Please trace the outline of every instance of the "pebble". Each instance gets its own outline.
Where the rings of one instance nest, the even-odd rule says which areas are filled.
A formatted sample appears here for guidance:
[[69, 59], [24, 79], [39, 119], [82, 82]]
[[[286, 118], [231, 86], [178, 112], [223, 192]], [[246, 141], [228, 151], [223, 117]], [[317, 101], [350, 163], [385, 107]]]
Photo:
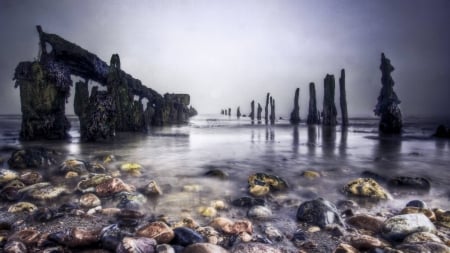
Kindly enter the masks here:
[[269, 245], [261, 243], [239, 243], [233, 248], [231, 252], [234, 253], [281, 253], [281, 250], [274, 248]]
[[376, 238], [368, 235], [358, 234], [351, 234], [353, 235], [345, 236], [344, 241], [348, 242], [350, 245], [359, 250], [365, 251], [373, 249], [378, 247], [382, 247], [387, 246], [387, 245]]
[[217, 212], [216, 208], [212, 207], [200, 207], [199, 206], [198, 211], [202, 216], [207, 217], [213, 217], [217, 216]]
[[223, 231], [224, 233], [231, 234], [238, 234], [244, 232], [251, 234], [253, 233], [253, 226], [251, 222], [247, 220], [239, 220], [234, 222], [231, 220], [227, 218], [221, 217], [220, 217], [213, 219], [213, 220], [210, 224], [210, 226], [219, 231]]
[[183, 253], [229, 253], [229, 251], [219, 246], [213, 244], [207, 243], [196, 243], [189, 246], [184, 249]]
[[231, 202], [233, 206], [242, 207], [251, 207], [255, 205], [265, 205], [265, 200], [260, 198], [245, 197], [241, 197], [241, 198], [236, 199]]
[[307, 171], [303, 171], [301, 175], [302, 177], [312, 180], [320, 177], [321, 176], [319, 172], [311, 170], [305, 170]]
[[155, 248], [157, 244], [155, 240], [150, 238], [142, 237], [138, 238], [130, 237], [124, 237], [121, 242], [116, 249], [116, 253], [135, 253], [139, 252], [152, 253], [156, 252]]
[[403, 214], [420, 213], [422, 213], [430, 219], [430, 221], [436, 221], [436, 217], [434, 212], [432, 210], [424, 208], [412, 207], [404, 207], [406, 208], [402, 209], [400, 213]]
[[413, 233], [407, 236], [403, 241], [403, 243], [414, 243], [431, 242], [442, 243], [442, 241], [439, 237], [432, 233], [428, 232], [416, 232], [418, 233]]
[[343, 192], [351, 196], [360, 197], [370, 198], [380, 200], [385, 200], [392, 199], [392, 196], [382, 187], [374, 180], [370, 178], [359, 178], [354, 180], [353, 180], [346, 184], [343, 189]]
[[346, 243], [340, 243], [333, 252], [334, 253], [359, 253], [359, 250], [358, 250], [352, 246]]
[[156, 252], [159, 253], [176, 253], [174, 248], [170, 245], [166, 244], [160, 244], [156, 246]]
[[256, 206], [251, 207], [247, 213], [247, 217], [253, 219], [262, 220], [266, 220], [272, 218], [272, 212], [268, 207], [259, 205], [254, 205]]
[[423, 208], [427, 208], [427, 204], [423, 201], [419, 200], [411, 200], [413, 201], [409, 201], [406, 205], [406, 207], [412, 207]]
[[360, 214], [347, 218], [346, 223], [358, 229], [362, 229], [373, 232], [374, 233], [378, 233], [381, 231], [383, 224], [383, 220], [373, 216], [365, 214]]
[[200, 243], [204, 242], [204, 240], [202, 236], [197, 232], [189, 228], [185, 227], [180, 227], [173, 229], [173, 231], [175, 236], [171, 242], [173, 244], [177, 244], [183, 246], [187, 246], [196, 243]]
[[310, 233], [315, 233], [321, 231], [321, 228], [317, 226], [312, 226], [310, 227], [306, 230]]
[[427, 252], [434, 253], [450, 253], [450, 248], [442, 244], [433, 242], [427, 242], [423, 243], [407, 244], [402, 244], [395, 248], [399, 250], [403, 253], [419, 253], [417, 252], [424, 253], [429, 253]]
[[101, 200], [94, 194], [92, 193], [89, 193], [85, 194], [80, 197], [80, 201], [79, 201], [81, 206], [87, 208], [91, 208], [102, 205], [101, 204]]
[[278, 242], [282, 241], [284, 236], [283, 235], [277, 228], [272, 225], [268, 224], [270, 225], [266, 225], [264, 229], [264, 233], [268, 238], [269, 239], [273, 241]]
[[336, 208], [331, 202], [321, 198], [317, 198], [317, 199], [309, 201], [304, 202], [299, 206], [296, 217], [298, 221], [305, 222], [315, 225], [319, 226], [319, 227], [323, 228], [332, 223], [343, 224], [340, 218]]
[[175, 235], [174, 231], [165, 223], [160, 221], [156, 221], [144, 226], [140, 228], [136, 231], [136, 235], [139, 236], [146, 237], [154, 239], [159, 243], [157, 244], [163, 244], [168, 243], [174, 239]]
[[435, 227], [431, 221], [422, 213], [416, 213], [412, 214], [405, 214], [394, 216], [386, 220], [383, 225], [382, 232], [383, 236], [387, 239], [392, 240], [402, 240], [408, 235], [412, 233], [419, 232], [430, 232], [435, 231]]
[[425, 178], [421, 177], [416, 177], [398, 176], [400, 177], [395, 177], [389, 180], [388, 181], [388, 187], [395, 190], [410, 190], [416, 192], [428, 192], [431, 188], [431, 184], [429, 180]]

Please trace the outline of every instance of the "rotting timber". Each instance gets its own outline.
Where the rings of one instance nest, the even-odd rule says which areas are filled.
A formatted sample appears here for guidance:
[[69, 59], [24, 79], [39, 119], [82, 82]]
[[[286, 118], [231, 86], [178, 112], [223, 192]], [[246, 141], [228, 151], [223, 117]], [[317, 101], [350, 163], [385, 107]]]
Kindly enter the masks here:
[[[109, 66], [97, 56], [75, 44], [64, 39], [57, 35], [45, 33], [40, 26], [36, 26], [39, 36], [39, 55], [38, 60], [31, 62], [20, 62], [14, 72], [15, 88], [20, 87], [22, 122], [20, 137], [24, 140], [47, 139], [65, 139], [69, 137], [68, 132], [70, 124], [65, 115], [65, 105], [70, 94], [72, 83], [71, 75], [77, 76], [84, 80], [76, 83], [75, 88], [74, 110], [80, 121], [80, 133], [82, 140], [91, 141], [112, 136], [117, 132], [126, 131], [145, 131], [151, 126], [157, 126], [186, 123], [190, 117], [196, 114], [195, 108], [189, 107], [191, 97], [187, 94], [167, 94], [163, 96], [154, 90], [143, 85], [140, 80], [121, 70], [119, 54], [113, 54]], [[101, 91], [98, 86], [94, 86], [90, 93], [87, 86], [90, 80], [95, 82], [107, 88]], [[143, 99], [147, 100], [147, 105], [144, 111]]]

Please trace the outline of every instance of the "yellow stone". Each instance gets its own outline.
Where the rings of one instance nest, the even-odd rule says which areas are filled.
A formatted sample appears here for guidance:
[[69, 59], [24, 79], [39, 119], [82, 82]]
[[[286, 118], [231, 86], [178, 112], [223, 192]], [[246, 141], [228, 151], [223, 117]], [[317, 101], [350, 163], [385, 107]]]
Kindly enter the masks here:
[[321, 176], [320, 173], [312, 170], [305, 170], [307, 171], [303, 171], [302, 176], [308, 179], [315, 179], [320, 177]]
[[384, 200], [392, 199], [392, 196], [382, 187], [374, 180], [370, 178], [359, 178], [354, 180], [353, 180], [344, 186], [343, 191], [346, 194], [358, 197], [363, 197], [377, 199], [386, 199]]
[[266, 185], [252, 185], [254, 186], [250, 186], [249, 189], [250, 194], [252, 194], [254, 196], [259, 197], [264, 196], [268, 194], [270, 190], [270, 187]]

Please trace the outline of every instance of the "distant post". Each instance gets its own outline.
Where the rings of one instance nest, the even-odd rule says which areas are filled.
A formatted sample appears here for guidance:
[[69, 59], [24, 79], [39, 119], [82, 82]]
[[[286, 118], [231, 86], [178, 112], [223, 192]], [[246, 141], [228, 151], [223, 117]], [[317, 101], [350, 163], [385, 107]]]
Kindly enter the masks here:
[[345, 77], [345, 71], [343, 68], [341, 71], [341, 75], [339, 79], [340, 91], [340, 103], [342, 118], [342, 122], [340, 123], [344, 126], [348, 126], [348, 116], [347, 105], [346, 96]]

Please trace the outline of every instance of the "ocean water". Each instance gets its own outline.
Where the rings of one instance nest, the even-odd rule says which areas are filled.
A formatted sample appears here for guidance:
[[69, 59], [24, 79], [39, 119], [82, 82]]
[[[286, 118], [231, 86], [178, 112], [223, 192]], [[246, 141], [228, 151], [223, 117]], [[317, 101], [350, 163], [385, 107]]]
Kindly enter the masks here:
[[[263, 124], [251, 124], [248, 118], [238, 118], [219, 115], [200, 115], [192, 118], [188, 125], [153, 128], [147, 133], [119, 133], [114, 140], [92, 143], [80, 143], [77, 118], [70, 116], [72, 140], [66, 141], [45, 141], [23, 142], [17, 140], [21, 122], [21, 116], [0, 116], [0, 156], [5, 160], [11, 155], [11, 148], [41, 146], [60, 151], [66, 154], [67, 158], [75, 158], [88, 161], [99, 155], [112, 154], [118, 158], [117, 167], [121, 163], [127, 161], [140, 163], [145, 169], [141, 177], [125, 177], [124, 181], [138, 186], [143, 185], [150, 180], [155, 180], [166, 192], [157, 202], [147, 203], [149, 209], [152, 213], [170, 215], [177, 217], [188, 211], [193, 216], [197, 215], [197, 209], [215, 200], [229, 200], [247, 195], [247, 177], [255, 172], [264, 172], [278, 176], [287, 181], [290, 187], [289, 191], [277, 194], [271, 198], [282, 207], [277, 211], [276, 216], [295, 219], [295, 213], [299, 203], [317, 197], [323, 197], [334, 202], [347, 198], [341, 191], [342, 187], [351, 180], [359, 177], [363, 171], [370, 171], [387, 178], [398, 176], [425, 177], [432, 183], [431, 191], [424, 194], [409, 192], [393, 193], [394, 200], [375, 203], [362, 203], [363, 208], [374, 211], [389, 208], [402, 208], [409, 200], [418, 199], [426, 201], [429, 206], [450, 209], [450, 141], [440, 140], [430, 137], [441, 120], [412, 118], [405, 120], [404, 133], [400, 136], [379, 136], [377, 129], [378, 118], [359, 118], [351, 119], [349, 128], [300, 125], [292, 127], [287, 120], [278, 120], [274, 126], [267, 126]], [[229, 174], [229, 178], [225, 180], [204, 177], [204, 173], [212, 169], [219, 169]], [[300, 176], [304, 170], [316, 170], [322, 176], [314, 181]], [[2, 167], [7, 167], [6, 160]]]

